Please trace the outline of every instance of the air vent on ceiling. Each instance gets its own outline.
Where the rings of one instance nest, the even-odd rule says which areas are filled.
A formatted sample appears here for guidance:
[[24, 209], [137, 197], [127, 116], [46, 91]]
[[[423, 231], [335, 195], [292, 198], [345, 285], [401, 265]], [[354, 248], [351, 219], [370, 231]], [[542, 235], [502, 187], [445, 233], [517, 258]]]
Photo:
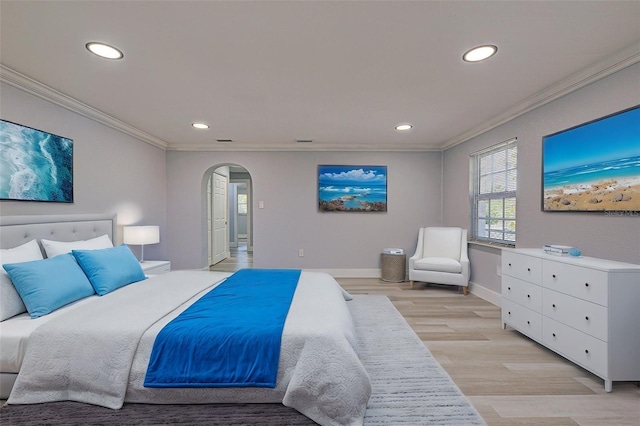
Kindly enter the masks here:
[[224, 143], [229, 143], [233, 142], [232, 139], [216, 139], [217, 142]]
[[299, 139], [295, 141], [298, 143], [311, 143], [314, 141], [310, 139]]

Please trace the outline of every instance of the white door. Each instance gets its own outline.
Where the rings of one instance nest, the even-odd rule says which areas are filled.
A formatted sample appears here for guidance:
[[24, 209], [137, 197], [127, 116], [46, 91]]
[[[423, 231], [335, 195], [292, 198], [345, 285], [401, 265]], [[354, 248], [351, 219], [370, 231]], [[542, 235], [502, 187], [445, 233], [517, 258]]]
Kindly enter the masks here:
[[213, 265], [213, 212], [212, 208], [213, 204], [212, 183], [213, 179], [213, 175], [211, 175], [208, 180], [207, 189], [207, 228], [208, 236], [207, 234], [208, 248], [208, 265]]
[[228, 242], [228, 225], [227, 214], [228, 210], [227, 203], [227, 190], [228, 180], [226, 176], [215, 173], [213, 175], [213, 252], [213, 265], [229, 257]]

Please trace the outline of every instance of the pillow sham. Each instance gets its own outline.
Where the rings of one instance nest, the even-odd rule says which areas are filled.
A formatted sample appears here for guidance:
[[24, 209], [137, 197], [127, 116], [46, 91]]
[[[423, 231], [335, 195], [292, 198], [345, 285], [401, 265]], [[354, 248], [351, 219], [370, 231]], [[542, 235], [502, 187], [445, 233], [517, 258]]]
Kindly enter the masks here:
[[[15, 288], [9, 276], [4, 269], [0, 268], [0, 322], [17, 315], [26, 312], [27, 310], [23, 302]], [[42, 253], [35, 239], [20, 246], [9, 249], [0, 249], [0, 265], [14, 263], [24, 262], [43, 259]]]
[[102, 296], [116, 289], [132, 283], [146, 279], [146, 277], [138, 261], [127, 245], [123, 244], [120, 246], [98, 250], [73, 250], [72, 252], [84, 272], [98, 295]]
[[64, 254], [52, 258], [20, 263], [6, 264], [2, 265], [12, 280], [17, 291], [22, 299], [31, 318], [36, 318], [46, 315], [67, 304], [94, 294], [94, 290], [86, 276], [71, 254]]
[[108, 235], [106, 234], [92, 239], [66, 242], [60, 241], [55, 241], [44, 239], [40, 239], [48, 259], [62, 254], [70, 253], [73, 250], [89, 250], [111, 248], [113, 244]]

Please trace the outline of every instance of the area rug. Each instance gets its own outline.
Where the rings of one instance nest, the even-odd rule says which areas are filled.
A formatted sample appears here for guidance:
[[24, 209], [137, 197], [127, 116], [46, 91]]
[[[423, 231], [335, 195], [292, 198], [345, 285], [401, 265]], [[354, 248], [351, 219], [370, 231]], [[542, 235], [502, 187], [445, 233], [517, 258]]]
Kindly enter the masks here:
[[[355, 321], [359, 342], [361, 359], [371, 378], [373, 390], [365, 415], [365, 425], [485, 425], [484, 421], [388, 299], [384, 296], [354, 295], [354, 299], [348, 303]], [[278, 404], [235, 404], [169, 405], [127, 404], [120, 410], [116, 410], [73, 402], [59, 402], [46, 404], [5, 406], [0, 409], [0, 425], [150, 425], [171, 424], [196, 425], [263, 425], [268, 426], [311, 425], [315, 423], [294, 410]]]

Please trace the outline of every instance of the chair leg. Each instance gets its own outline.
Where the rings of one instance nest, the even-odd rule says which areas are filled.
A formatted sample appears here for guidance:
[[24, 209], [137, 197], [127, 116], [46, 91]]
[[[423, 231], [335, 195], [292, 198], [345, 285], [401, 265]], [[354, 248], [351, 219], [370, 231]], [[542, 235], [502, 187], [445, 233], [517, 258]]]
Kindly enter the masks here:
[[463, 295], [467, 296], [465, 295], [468, 295], [468, 287], [466, 286], [462, 286], [463, 294]]

